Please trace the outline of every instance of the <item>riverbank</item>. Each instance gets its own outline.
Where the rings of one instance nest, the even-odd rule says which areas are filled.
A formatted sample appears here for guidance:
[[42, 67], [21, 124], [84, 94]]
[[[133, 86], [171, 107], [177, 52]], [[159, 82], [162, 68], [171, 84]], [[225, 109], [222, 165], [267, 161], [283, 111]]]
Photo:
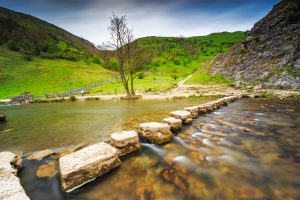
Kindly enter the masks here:
[[[204, 97], [217, 96], [240, 95], [255, 95], [263, 97], [283, 98], [294, 97], [300, 97], [300, 91], [290, 90], [266, 89], [256, 89], [246, 90], [238, 89], [225, 85], [220, 84], [216, 85], [186, 85], [183, 83], [187, 80], [182, 80], [184, 81], [178, 82], [177, 87], [167, 92], [153, 93], [137, 93], [137, 96], [141, 97], [137, 99], [152, 100], [175, 99], [193, 97]], [[73, 97], [55, 98], [48, 98], [36, 99], [31, 103], [54, 103], [68, 101], [88, 101], [97, 100], [95, 101], [104, 100], [115, 100], [126, 99], [126, 94], [115, 94], [113, 95], [93, 95], [77, 96]], [[10, 101], [10, 99], [0, 99], [0, 104], [8, 104]]]

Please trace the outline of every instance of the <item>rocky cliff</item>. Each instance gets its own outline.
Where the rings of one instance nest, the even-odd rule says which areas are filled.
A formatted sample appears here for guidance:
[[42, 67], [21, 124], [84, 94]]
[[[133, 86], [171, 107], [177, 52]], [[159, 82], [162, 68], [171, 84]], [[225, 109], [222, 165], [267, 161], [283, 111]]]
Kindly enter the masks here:
[[229, 78], [236, 80], [237, 83], [250, 83], [256, 85], [260, 84], [266, 88], [300, 88], [300, 54], [299, 50], [300, 46], [300, 0], [282, 0], [279, 4], [275, 5], [270, 13], [265, 17], [256, 23], [252, 29], [242, 41], [227, 52], [213, 59], [209, 64], [211, 74], [221, 74]]

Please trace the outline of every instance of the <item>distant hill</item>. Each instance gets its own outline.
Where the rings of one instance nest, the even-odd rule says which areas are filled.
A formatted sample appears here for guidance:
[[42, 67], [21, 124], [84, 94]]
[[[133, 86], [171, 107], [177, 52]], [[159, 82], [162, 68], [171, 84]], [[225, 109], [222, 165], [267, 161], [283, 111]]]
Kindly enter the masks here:
[[270, 13], [265, 17], [256, 23], [252, 29], [242, 41], [227, 52], [217, 57], [209, 63], [210, 69], [212, 74], [220, 74], [226, 77], [237, 80], [237, 86], [243, 83], [247, 84], [260, 85], [266, 88], [272, 87], [279, 88], [300, 88], [300, 5], [300, 1], [294, 0], [282, 0], [279, 4], [275, 5]]
[[[178, 77], [184, 77], [188, 75], [199, 68], [200, 64], [212, 58], [217, 55], [226, 51], [242, 39], [246, 33], [238, 31], [239, 32], [228, 33], [230, 32], [214, 33], [206, 36], [184, 37], [159, 37], [151, 36], [137, 39], [139, 46], [143, 47], [148, 52], [153, 55], [152, 63], [149, 63], [149, 70], [155, 73], [166, 74], [177, 74]], [[110, 66], [114, 67], [114, 60], [112, 60], [112, 63], [105, 63], [106, 67], [110, 68]]]
[[1, 7], [0, 8], [0, 45], [4, 45], [11, 50], [21, 52], [29, 57], [33, 55], [48, 58], [61, 58], [69, 60], [78, 60], [85, 59], [94, 55], [98, 55], [100, 51], [95, 48], [93, 44], [86, 40], [76, 36], [56, 26], [35, 17], [17, 12]]

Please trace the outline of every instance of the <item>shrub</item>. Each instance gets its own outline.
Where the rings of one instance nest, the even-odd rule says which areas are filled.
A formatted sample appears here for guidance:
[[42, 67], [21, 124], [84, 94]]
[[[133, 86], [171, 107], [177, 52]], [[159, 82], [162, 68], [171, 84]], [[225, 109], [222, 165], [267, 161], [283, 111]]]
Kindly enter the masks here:
[[32, 56], [28, 55], [24, 55], [23, 59], [26, 61], [32, 61]]
[[76, 101], [76, 97], [74, 96], [70, 96], [70, 101], [72, 102]]
[[176, 59], [172, 62], [176, 65], [180, 65], [181, 63], [181, 61], [177, 59]]
[[179, 78], [178, 74], [172, 74], [171, 77], [175, 80], [177, 80], [178, 76]]
[[143, 79], [145, 77], [145, 73], [144, 72], [141, 72], [137, 73], [137, 78], [139, 79]]
[[7, 44], [8, 49], [12, 50], [13, 51], [20, 51], [20, 47], [18, 43], [16, 42], [12, 42], [14, 41], [10, 42]]

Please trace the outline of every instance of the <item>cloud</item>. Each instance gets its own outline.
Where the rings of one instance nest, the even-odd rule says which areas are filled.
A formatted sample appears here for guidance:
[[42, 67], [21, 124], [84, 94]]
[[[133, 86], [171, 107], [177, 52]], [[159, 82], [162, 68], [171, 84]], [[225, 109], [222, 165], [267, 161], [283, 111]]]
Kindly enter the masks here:
[[87, 0], [11, 0], [0, 0], [0, 5], [38, 17], [50, 22], [88, 40], [98, 44], [110, 38], [107, 29], [109, 18], [114, 11], [117, 15], [127, 15], [128, 21], [128, 25], [134, 29], [134, 33], [136, 37], [153, 36], [177, 36], [182, 35], [187, 36], [204, 35], [214, 32], [244, 30], [250, 29], [254, 23], [266, 14], [278, 0], [248, 0], [246, 1], [236, 0], [151, 0]]

